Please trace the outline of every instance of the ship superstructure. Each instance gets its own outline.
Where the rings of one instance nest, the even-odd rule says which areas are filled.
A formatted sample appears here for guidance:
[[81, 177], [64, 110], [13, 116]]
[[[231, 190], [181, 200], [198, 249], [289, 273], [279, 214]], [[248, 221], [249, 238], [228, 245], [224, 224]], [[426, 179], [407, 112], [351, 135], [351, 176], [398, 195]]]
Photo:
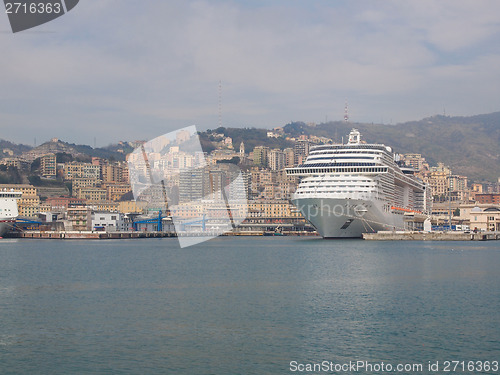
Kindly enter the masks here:
[[356, 128], [350, 132], [347, 144], [324, 145], [311, 147], [307, 160], [302, 165], [287, 169], [287, 174], [300, 177], [301, 181], [291, 201], [297, 206], [305, 217], [324, 238], [351, 237], [361, 237], [362, 233], [371, 233], [380, 230], [402, 230], [404, 226], [404, 215], [409, 213], [426, 215], [430, 210], [430, 196], [424, 183], [414, 175], [414, 169], [400, 166], [395, 160], [395, 156], [391, 148], [382, 144], [368, 144], [361, 142], [361, 134]]
[[11, 228], [15, 221], [18, 216], [18, 210], [17, 201], [22, 197], [22, 192], [4, 190], [0, 190], [0, 237], [7, 231]]

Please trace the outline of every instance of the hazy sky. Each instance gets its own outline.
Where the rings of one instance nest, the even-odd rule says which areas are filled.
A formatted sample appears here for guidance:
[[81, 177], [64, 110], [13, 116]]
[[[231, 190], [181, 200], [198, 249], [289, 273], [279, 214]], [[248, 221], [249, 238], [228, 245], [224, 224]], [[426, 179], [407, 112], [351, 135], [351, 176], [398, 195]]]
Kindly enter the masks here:
[[120, 140], [150, 139], [178, 128], [195, 124], [199, 129], [216, 128], [219, 122], [219, 79], [222, 83], [222, 126], [277, 127], [292, 121], [319, 122], [342, 119], [346, 97], [349, 103], [351, 121], [393, 123], [415, 120], [437, 114], [468, 115], [500, 111], [500, 1], [463, 0], [374, 1], [280, 0], [256, 1], [81, 0], [71, 12], [49, 23], [28, 31], [12, 34], [6, 14], [0, 14], [0, 138], [31, 144], [37, 139], [38, 145], [54, 136], [67, 141], [93, 145], [95, 136], [99, 147]]

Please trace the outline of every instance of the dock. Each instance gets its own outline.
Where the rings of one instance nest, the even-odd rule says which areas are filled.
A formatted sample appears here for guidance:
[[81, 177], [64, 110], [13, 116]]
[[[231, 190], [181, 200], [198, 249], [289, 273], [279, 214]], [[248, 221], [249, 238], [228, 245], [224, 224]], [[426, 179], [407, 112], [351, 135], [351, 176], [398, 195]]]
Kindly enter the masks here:
[[[160, 231], [121, 231], [116, 232], [94, 231], [25, 231], [21, 232], [9, 232], [3, 237], [10, 238], [35, 239], [57, 239], [62, 240], [66, 239], [71, 240], [79, 239], [86, 240], [125, 239], [156, 238], [181, 237], [207, 237], [228, 236], [254, 236], [277, 235], [273, 233], [269, 234], [262, 231], [238, 231], [221, 233], [208, 231], [204, 232], [180, 233]], [[317, 233], [304, 231], [287, 231], [279, 235], [290, 236], [317, 236]]]
[[362, 238], [366, 240], [385, 241], [402, 241], [406, 240], [413, 241], [477, 241], [500, 240], [500, 232], [484, 232], [470, 233], [449, 231], [447, 232], [420, 232], [398, 231], [380, 231], [376, 233], [364, 233]]
[[86, 240], [95, 239], [125, 239], [148, 238], [176, 237], [175, 233], [165, 232], [146, 232], [142, 231], [114, 232], [90, 231], [26, 231], [22, 232], [10, 232], [5, 237], [13, 238], [36, 239], [60, 239], [62, 240], [67, 239], [71, 240], [76, 239], [82, 239]]

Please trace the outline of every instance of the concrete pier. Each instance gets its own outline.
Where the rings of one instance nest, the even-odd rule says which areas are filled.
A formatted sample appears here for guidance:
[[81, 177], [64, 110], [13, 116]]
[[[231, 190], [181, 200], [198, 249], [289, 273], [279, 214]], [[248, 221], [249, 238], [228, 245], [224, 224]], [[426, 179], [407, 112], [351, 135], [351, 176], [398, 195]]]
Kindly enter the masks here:
[[[206, 231], [206, 232], [187, 233], [163, 232], [130, 231], [118, 232], [88, 231], [26, 231], [22, 232], [10, 232], [5, 235], [6, 238], [45, 239], [82, 239], [86, 240], [101, 239], [125, 239], [148, 238], [179, 237], [216, 237], [220, 235], [227, 236], [260, 236], [267, 235], [262, 231], [236, 231], [223, 233]], [[317, 232], [297, 231], [286, 231], [281, 235], [292, 236], [317, 236]]]
[[500, 240], [500, 232], [489, 232], [467, 233], [450, 231], [452, 232], [418, 232], [388, 231], [382, 231], [375, 233], [367, 233], [363, 234], [363, 239], [368, 240], [391, 241], [407, 240], [422, 241], [477, 241], [496, 240]]
[[161, 232], [142, 232], [138, 231], [120, 232], [110, 232], [88, 231], [27, 231], [23, 232], [12, 232], [8, 234], [9, 238], [43, 239], [121, 239], [150, 238], [171, 237], [175, 237], [175, 233]]

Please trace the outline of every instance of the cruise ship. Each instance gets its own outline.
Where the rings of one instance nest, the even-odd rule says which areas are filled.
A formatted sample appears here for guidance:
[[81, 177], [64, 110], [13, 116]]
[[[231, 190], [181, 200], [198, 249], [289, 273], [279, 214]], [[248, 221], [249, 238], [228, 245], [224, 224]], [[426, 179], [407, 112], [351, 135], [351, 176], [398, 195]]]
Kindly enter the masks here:
[[23, 192], [0, 190], [0, 237], [4, 235], [12, 226], [18, 216], [18, 211], [17, 200], [21, 198]]
[[390, 147], [380, 144], [369, 144], [361, 141], [361, 133], [356, 129], [351, 130], [347, 144], [320, 145], [311, 147], [308, 157], [303, 164], [286, 170], [288, 175], [300, 177], [300, 182], [296, 191], [292, 198], [292, 202], [324, 238], [361, 238], [363, 233], [372, 233], [382, 230], [405, 230], [405, 216], [416, 216], [425, 217], [431, 210], [431, 195], [425, 183], [416, 177], [412, 168], [401, 166], [398, 159]]

